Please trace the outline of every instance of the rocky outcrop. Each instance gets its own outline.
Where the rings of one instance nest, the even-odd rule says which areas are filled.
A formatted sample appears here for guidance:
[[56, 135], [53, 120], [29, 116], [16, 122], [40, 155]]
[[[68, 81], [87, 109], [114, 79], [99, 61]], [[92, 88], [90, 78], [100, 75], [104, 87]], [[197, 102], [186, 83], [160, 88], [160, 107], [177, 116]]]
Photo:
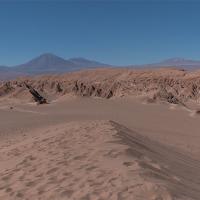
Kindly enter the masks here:
[[47, 102], [47, 100], [42, 96], [31, 86], [26, 83], [24, 83], [24, 84], [29, 91], [33, 98], [36, 103], [37, 101], [37, 104], [46, 104]]
[[0, 87], [0, 96], [3, 96], [8, 94], [12, 92], [12, 90], [13, 92], [15, 88], [13, 87], [13, 83], [9, 81], [9, 82], [2, 83]]
[[157, 101], [161, 101], [166, 102], [173, 104], [178, 104], [182, 105], [181, 104], [183, 105], [183, 102], [176, 97], [175, 96], [172, 92], [168, 92], [166, 88], [165, 87], [161, 87], [158, 92], [156, 92], [153, 96], [153, 102]]
[[181, 104], [190, 100], [198, 102], [200, 101], [200, 72], [187, 72], [182, 70], [172, 69], [137, 70], [125, 69], [95, 69], [97, 70], [92, 70], [69, 73], [62, 75], [41, 76], [30, 78], [23, 78], [7, 82], [0, 83], [0, 97], [9, 96], [17, 98], [24, 98], [30, 99], [23, 84], [25, 80], [30, 85], [43, 94], [55, 98], [68, 94], [85, 97], [97, 97], [109, 99], [115, 97], [138, 96], [147, 97], [153, 101], [163, 101], [175, 104]]
[[92, 96], [97, 97], [107, 98], [108, 99], [114, 96], [114, 94], [117, 88], [116, 89], [115, 84], [112, 86], [108, 88], [107, 86], [107, 88], [102, 84], [89, 83], [85, 83], [77, 81], [75, 81], [74, 86], [72, 89], [72, 90], [76, 95], [90, 97]]

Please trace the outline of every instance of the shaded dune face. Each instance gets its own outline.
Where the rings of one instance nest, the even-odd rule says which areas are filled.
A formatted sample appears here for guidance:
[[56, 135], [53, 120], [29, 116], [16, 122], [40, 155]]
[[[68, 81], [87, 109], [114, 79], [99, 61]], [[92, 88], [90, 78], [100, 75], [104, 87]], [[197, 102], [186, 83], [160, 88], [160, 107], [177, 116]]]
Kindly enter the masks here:
[[190, 100], [198, 102], [200, 98], [199, 94], [200, 88], [200, 74], [198, 71], [194, 72], [188, 72], [176, 69], [160, 69], [142, 70], [120, 69], [98, 69], [94, 70], [88, 70], [70, 73], [63, 75], [57, 75], [41, 76], [33, 78], [23, 78], [7, 82], [2, 82], [0, 85], [0, 97], [10, 96], [17, 98], [30, 99], [24, 86], [24, 80], [40, 92], [55, 98], [68, 94], [79, 96], [110, 98], [114, 97], [133, 96], [142, 96], [147, 97], [149, 102], [159, 101], [163, 101], [175, 104], [182, 104]]
[[159, 143], [151, 140], [148, 138], [141, 135], [136, 132], [126, 128], [126, 127], [114, 122], [110, 122], [117, 131], [117, 137], [120, 138], [120, 143], [123, 144], [128, 145], [127, 154], [132, 157], [137, 158], [138, 162], [140, 166], [143, 170], [140, 174], [144, 177], [152, 179], [156, 181], [161, 181], [170, 192], [173, 198], [182, 199], [199, 199], [200, 195], [200, 161], [195, 159], [191, 157], [185, 152], [179, 150]]
[[11, 200], [18, 199], [40, 199], [45, 200], [50, 199], [91, 200], [95, 199], [100, 200], [133, 200], [170, 200], [174, 199], [179, 200], [195, 200], [199, 199], [200, 193], [200, 187], [199, 174], [200, 162], [182, 153], [178, 150], [153, 141], [150, 139], [113, 121], [91, 121], [83, 122], [72, 122], [50, 127], [39, 129], [32, 134], [30, 131], [25, 138], [23, 135], [18, 137], [18, 141], [9, 139], [1, 141], [0, 156], [1, 161], [0, 170], [0, 199], [7, 199]]

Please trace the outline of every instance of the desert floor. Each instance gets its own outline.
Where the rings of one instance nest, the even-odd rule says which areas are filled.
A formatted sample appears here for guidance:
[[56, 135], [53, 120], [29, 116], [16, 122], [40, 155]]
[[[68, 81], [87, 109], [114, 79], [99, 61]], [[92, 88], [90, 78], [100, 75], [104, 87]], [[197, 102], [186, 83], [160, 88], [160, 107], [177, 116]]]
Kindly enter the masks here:
[[131, 199], [138, 200], [165, 200], [178, 199], [183, 200], [200, 199], [200, 135], [198, 130], [200, 117], [190, 110], [177, 106], [170, 106], [166, 104], [145, 104], [138, 99], [125, 98], [108, 100], [87, 98], [77, 98], [64, 98], [46, 105], [24, 104], [12, 103], [7, 100], [0, 102], [0, 199], [4, 200], [9, 199], [41, 199], [100, 200], [127, 200]]

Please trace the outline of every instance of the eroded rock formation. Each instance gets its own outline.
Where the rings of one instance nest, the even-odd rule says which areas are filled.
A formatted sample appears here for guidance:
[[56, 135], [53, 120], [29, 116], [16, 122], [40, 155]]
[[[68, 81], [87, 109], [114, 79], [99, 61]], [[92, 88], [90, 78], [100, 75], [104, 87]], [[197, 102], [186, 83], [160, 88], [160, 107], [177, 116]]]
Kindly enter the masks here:
[[71, 94], [84, 97], [99, 97], [108, 99], [114, 97], [138, 96], [147, 97], [155, 101], [163, 101], [175, 104], [181, 104], [190, 100], [198, 102], [200, 101], [200, 72], [187, 72], [182, 70], [174, 69], [134, 70], [128, 69], [97, 69], [95, 70], [91, 70], [69, 73], [62, 75], [41, 76], [30, 78], [23, 78], [1, 83], [0, 86], [0, 97], [9, 96], [19, 98], [23, 97], [24, 98], [28, 97], [25, 87], [23, 86], [23, 82], [25, 81], [33, 86], [38, 91], [56, 97], [67, 94]]

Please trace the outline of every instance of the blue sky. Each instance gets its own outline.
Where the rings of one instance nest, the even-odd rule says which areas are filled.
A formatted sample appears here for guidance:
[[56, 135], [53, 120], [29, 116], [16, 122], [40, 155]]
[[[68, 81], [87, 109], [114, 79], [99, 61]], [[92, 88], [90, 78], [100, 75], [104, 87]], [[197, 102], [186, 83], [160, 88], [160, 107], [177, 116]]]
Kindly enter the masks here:
[[40, 54], [48, 52], [53, 53], [65, 58], [76, 57], [83, 57], [99, 61], [110, 64], [123, 65], [149, 63], [155, 62], [172, 57], [182, 57], [200, 60], [200, 1], [163, 0], [147, 1], [143, 0], [121, 1], [50, 1], [46, 0], [40, 1], [21, 1], [13, 0], [11, 1], [0, 1], [0, 64], [9, 65], [13, 65], [22, 63]]

